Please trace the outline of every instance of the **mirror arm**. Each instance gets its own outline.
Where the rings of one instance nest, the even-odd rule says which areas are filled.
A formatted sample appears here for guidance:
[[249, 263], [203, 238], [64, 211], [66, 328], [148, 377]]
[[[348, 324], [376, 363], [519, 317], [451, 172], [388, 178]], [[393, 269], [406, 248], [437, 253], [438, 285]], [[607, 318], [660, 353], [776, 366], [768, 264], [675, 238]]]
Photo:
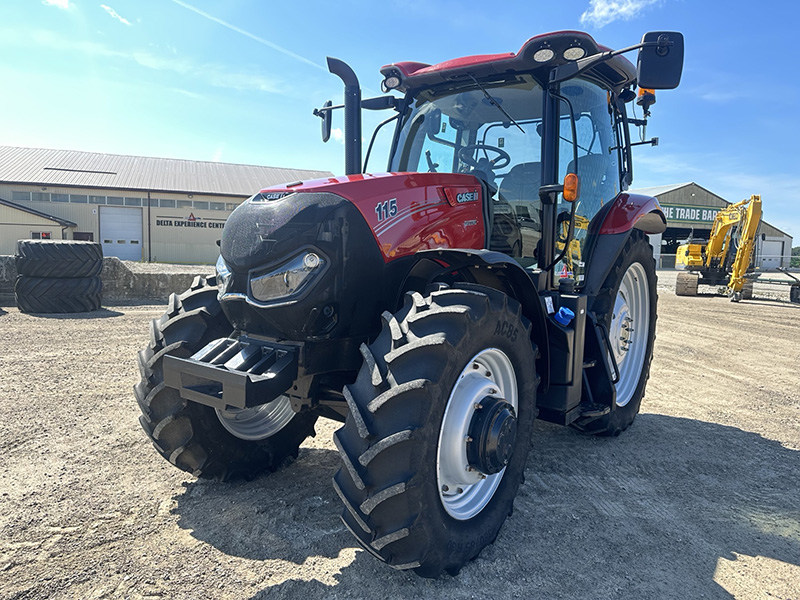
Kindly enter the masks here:
[[313, 111], [313, 115], [321, 118], [325, 118], [324, 113], [332, 111], [336, 109], [344, 108], [344, 104], [339, 105], [327, 106], [326, 107], [316, 108]]
[[673, 41], [656, 41], [652, 42], [644, 42], [615, 51], [609, 51], [596, 54], [559, 66], [551, 72], [551, 76], [549, 84], [553, 85], [575, 77], [596, 65], [605, 62], [618, 55], [646, 47], [665, 47], [674, 45]]

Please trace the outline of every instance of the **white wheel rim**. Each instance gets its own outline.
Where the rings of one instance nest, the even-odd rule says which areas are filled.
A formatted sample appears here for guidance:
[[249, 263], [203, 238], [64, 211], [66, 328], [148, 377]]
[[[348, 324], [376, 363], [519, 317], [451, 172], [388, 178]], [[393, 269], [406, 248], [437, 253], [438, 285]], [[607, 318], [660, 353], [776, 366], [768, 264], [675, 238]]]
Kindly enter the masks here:
[[283, 395], [268, 403], [245, 409], [239, 409], [233, 408], [226, 410], [215, 409], [220, 422], [227, 431], [238, 438], [246, 440], [259, 440], [267, 438], [275, 434], [286, 426], [292, 419], [295, 413], [292, 409], [290, 400], [287, 396]]
[[467, 448], [467, 437], [476, 405], [487, 396], [501, 398], [513, 406], [518, 414], [518, 393], [515, 372], [510, 359], [500, 349], [490, 348], [475, 355], [460, 374], [451, 392], [443, 417], [437, 452], [437, 484], [442, 505], [450, 516], [458, 520], [468, 520], [482, 511], [492, 498], [504, 475], [505, 469], [491, 475], [485, 475], [476, 470], [468, 469]]
[[650, 301], [647, 274], [643, 266], [638, 262], [629, 266], [622, 279], [616, 297], [610, 325], [609, 338], [620, 375], [619, 380], [616, 385], [616, 404], [621, 407], [627, 405], [632, 398], [638, 386], [646, 354], [650, 323]]

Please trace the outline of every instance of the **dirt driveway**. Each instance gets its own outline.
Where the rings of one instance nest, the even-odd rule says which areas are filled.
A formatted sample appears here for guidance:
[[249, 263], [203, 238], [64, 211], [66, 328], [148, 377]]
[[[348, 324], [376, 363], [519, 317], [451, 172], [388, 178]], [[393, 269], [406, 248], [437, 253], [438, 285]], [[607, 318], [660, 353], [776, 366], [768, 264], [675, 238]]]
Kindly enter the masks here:
[[0, 310], [0, 597], [5, 598], [482, 598], [681, 598], [800, 598], [800, 306], [769, 299], [732, 304], [722, 297], [678, 298], [662, 284], [655, 361], [642, 413], [628, 432], [616, 439], [597, 439], [543, 423], [537, 425], [527, 475], [515, 508], [497, 540], [456, 577], [430, 581], [390, 569], [359, 549], [339, 519], [340, 505], [329, 481], [339, 462], [330, 436], [338, 425], [320, 421], [317, 437], [303, 447], [298, 459], [275, 474], [245, 483], [217, 484], [194, 480], [159, 458], [139, 428], [131, 387], [138, 378], [134, 355], [146, 342], [148, 320], [161, 314], [160, 306], [115, 307], [87, 316], [50, 317], [23, 315], [11, 306]]

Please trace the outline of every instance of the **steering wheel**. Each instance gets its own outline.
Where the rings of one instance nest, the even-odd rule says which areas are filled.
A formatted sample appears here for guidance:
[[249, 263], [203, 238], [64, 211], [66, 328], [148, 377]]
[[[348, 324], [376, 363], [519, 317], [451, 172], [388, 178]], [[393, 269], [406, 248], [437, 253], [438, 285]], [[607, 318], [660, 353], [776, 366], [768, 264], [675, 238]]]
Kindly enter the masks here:
[[493, 159], [488, 161], [489, 165], [492, 169], [501, 169], [509, 165], [511, 161], [508, 153], [501, 148], [482, 143], [476, 143], [467, 145], [459, 149], [458, 154], [458, 158], [464, 163], [474, 168], [480, 168], [485, 165], [479, 162], [487, 159], [476, 159], [472, 157], [473, 152], [477, 150], [489, 150], [499, 155]]

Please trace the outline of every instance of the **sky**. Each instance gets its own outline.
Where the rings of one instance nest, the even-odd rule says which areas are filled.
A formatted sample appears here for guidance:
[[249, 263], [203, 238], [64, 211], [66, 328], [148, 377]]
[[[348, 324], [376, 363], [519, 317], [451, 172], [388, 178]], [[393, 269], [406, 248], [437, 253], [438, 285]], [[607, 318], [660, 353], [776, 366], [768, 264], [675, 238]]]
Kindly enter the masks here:
[[[341, 81], [326, 71], [326, 55], [347, 61], [359, 76], [365, 97], [379, 94], [381, 65], [407, 60], [432, 64], [461, 56], [518, 51], [529, 37], [553, 30], [583, 30], [608, 47], [620, 48], [636, 44], [647, 30], [678, 30], [686, 39], [684, 72], [680, 88], [658, 92], [647, 134], [659, 137], [660, 145], [634, 148], [634, 189], [692, 181], [733, 202], [761, 193], [765, 220], [794, 237], [793, 245], [800, 245], [800, 161], [796, 145], [800, 142], [800, 82], [795, 55], [796, 24], [800, 19], [800, 3], [770, 0], [586, 0], [479, 2], [447, 0], [353, 0], [325, 1], [225, 0], [5, 0], [0, 7], [0, 145], [50, 148], [324, 170], [343, 173], [342, 113], [334, 115], [334, 137], [325, 145], [320, 140], [320, 120], [311, 113], [326, 100], [343, 101]], [[389, 133], [377, 143], [368, 170], [385, 171]], [[364, 136], [368, 139], [375, 124], [390, 113], [365, 113]]]

